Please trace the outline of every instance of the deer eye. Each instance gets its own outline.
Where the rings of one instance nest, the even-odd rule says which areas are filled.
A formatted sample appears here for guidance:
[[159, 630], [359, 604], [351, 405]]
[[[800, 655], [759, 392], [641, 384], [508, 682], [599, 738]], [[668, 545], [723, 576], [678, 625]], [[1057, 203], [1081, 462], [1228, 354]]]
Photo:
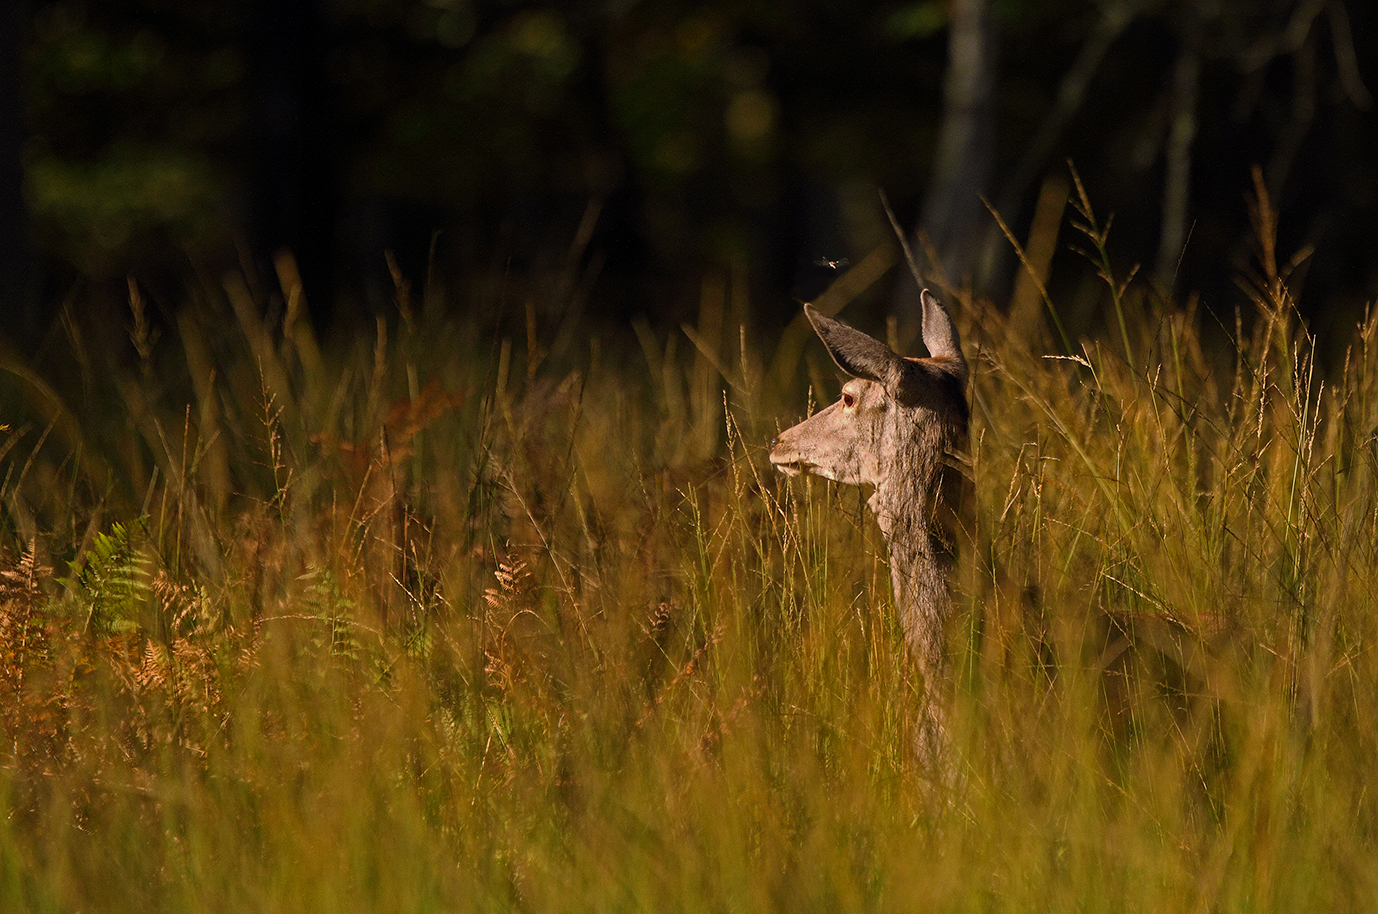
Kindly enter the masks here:
[[855, 396], [851, 393], [844, 390], [842, 394], [842, 402], [845, 408], [850, 408], [854, 406], [856, 402]]

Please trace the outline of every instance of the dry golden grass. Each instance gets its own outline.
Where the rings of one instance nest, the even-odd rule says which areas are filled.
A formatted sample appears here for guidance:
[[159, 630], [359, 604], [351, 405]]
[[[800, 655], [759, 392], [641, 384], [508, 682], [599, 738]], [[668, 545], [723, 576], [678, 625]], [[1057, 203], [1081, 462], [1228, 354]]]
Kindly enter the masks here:
[[[131, 360], [71, 321], [63, 368], [46, 377], [8, 365], [0, 586], [0, 791], [0, 900], [12, 910], [1365, 911], [1378, 896], [1373, 568], [1378, 557], [1378, 317], [1358, 327], [1344, 366], [1321, 371], [1270, 244], [1264, 243], [1253, 288], [1257, 310], [1228, 352], [1203, 345], [1197, 316], [1106, 276], [1109, 342], [1090, 339], [1054, 357], [1006, 333], [1000, 316], [977, 301], [958, 303], [973, 370], [972, 493], [955, 585], [959, 780], [949, 793], [924, 785], [908, 747], [919, 692], [895, 622], [880, 539], [856, 491], [770, 475], [763, 445], [801, 407], [803, 364], [738, 331], [742, 293], [709, 281], [691, 341], [637, 326], [636, 344], [542, 339], [484, 341], [399, 285], [399, 318], [359, 349], [320, 347], [302, 321], [290, 262], [280, 262], [277, 299], [230, 279], [159, 340], [135, 295]], [[1079, 208], [1095, 263], [1108, 269], [1106, 240], [1082, 194]], [[1273, 238], [1272, 215], [1260, 199], [1260, 238]]]

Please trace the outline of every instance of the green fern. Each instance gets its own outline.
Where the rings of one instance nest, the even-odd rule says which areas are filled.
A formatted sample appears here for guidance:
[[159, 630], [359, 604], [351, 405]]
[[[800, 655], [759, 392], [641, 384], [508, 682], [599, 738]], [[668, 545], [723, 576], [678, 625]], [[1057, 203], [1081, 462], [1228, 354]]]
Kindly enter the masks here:
[[98, 534], [84, 555], [84, 565], [80, 558], [71, 564], [72, 577], [67, 581], [69, 594], [74, 594], [86, 611], [85, 631], [97, 635], [113, 635], [134, 632], [140, 630], [142, 611], [150, 604], [153, 556], [136, 539], [127, 526], [115, 522], [108, 533]]
[[310, 615], [318, 619], [324, 624], [328, 639], [326, 646], [332, 656], [358, 661], [360, 654], [360, 645], [356, 636], [352, 619], [353, 603], [344, 593], [337, 577], [328, 569], [312, 566], [299, 579], [304, 583], [303, 602]]

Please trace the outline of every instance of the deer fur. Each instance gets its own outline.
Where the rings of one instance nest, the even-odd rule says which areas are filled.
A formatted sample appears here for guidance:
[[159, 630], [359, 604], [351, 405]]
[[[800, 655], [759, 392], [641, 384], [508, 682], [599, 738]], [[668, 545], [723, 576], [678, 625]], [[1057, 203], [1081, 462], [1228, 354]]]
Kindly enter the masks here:
[[931, 768], [945, 768], [941, 758], [946, 741], [944, 724], [949, 668], [944, 627], [950, 614], [947, 578], [955, 547], [955, 518], [962, 482], [950, 458], [966, 448], [970, 414], [965, 390], [968, 371], [957, 331], [942, 304], [926, 289], [922, 291], [923, 335], [929, 358], [903, 358], [880, 341], [805, 304], [805, 313], [838, 367], [851, 376], [839, 400], [779, 435], [772, 444], [770, 462], [788, 475], [813, 474], [839, 483], [874, 487], [868, 503], [887, 543], [895, 601], [909, 649], [923, 675], [926, 695], [917, 739], [920, 756]]

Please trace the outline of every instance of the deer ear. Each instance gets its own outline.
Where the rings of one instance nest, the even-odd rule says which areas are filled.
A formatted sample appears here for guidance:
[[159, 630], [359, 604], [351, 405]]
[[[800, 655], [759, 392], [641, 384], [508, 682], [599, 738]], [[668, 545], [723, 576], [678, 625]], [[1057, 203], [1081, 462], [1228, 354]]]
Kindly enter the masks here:
[[921, 294], [923, 313], [922, 336], [931, 357], [954, 360], [960, 367], [962, 374], [966, 374], [966, 364], [962, 354], [958, 332], [941, 302], [925, 288]]
[[804, 304], [805, 313], [836, 364], [849, 375], [882, 383], [889, 388], [902, 372], [903, 360], [880, 341], [840, 321], [830, 318], [808, 304]]

